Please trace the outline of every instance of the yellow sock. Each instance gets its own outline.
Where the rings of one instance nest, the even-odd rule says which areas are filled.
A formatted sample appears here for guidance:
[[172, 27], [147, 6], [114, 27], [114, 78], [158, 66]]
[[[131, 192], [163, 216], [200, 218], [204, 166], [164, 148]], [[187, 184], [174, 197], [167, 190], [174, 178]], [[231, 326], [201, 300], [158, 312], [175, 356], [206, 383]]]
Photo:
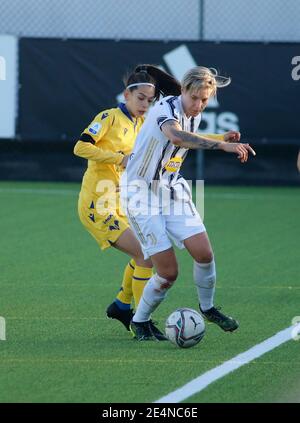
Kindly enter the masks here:
[[133, 273], [132, 282], [132, 290], [136, 309], [138, 305], [142, 295], [144, 288], [144, 287], [153, 274], [153, 272], [151, 268], [141, 267], [136, 265]]
[[122, 285], [118, 294], [116, 298], [122, 303], [127, 304], [131, 304], [132, 299], [133, 295], [132, 286], [132, 279], [136, 265], [134, 260], [132, 258], [129, 263], [126, 266], [126, 267], [124, 271]]

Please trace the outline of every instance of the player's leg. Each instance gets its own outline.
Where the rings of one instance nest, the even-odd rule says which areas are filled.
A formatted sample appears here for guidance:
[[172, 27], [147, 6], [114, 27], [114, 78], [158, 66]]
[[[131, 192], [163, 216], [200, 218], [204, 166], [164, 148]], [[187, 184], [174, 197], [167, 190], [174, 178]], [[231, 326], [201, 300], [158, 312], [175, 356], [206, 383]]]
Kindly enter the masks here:
[[216, 281], [216, 276], [215, 263], [211, 246], [206, 232], [201, 232], [188, 238], [183, 241], [184, 245], [194, 260], [194, 280], [196, 284], [199, 299], [201, 308], [202, 311], [206, 311], [213, 307]]
[[173, 248], [170, 248], [165, 251], [160, 252], [153, 255], [151, 257], [152, 262], [156, 270], [156, 272], [150, 279], [145, 288], [138, 308], [133, 319], [134, 322], [144, 322], [149, 320], [151, 314], [158, 306], [165, 296], [167, 291], [176, 280], [178, 272], [178, 267], [175, 254]]
[[184, 244], [187, 249], [194, 260], [194, 280], [196, 285], [201, 313], [210, 321], [217, 324], [225, 331], [233, 331], [237, 329], [239, 325], [237, 321], [232, 318], [221, 313], [218, 309], [214, 307], [214, 298], [216, 282], [216, 268], [212, 248], [208, 236], [206, 232], [202, 232], [185, 239]]
[[165, 336], [154, 326], [151, 320], [151, 315], [164, 299], [166, 296], [168, 290], [176, 280], [178, 272], [178, 267], [176, 257], [173, 248], [168, 249], [152, 255], [151, 256], [151, 260], [156, 270], [156, 272], [145, 286], [141, 300], [135, 314], [132, 319], [131, 328], [137, 339], [141, 341], [153, 339], [153, 335], [157, 340], [166, 340]]
[[134, 314], [130, 306], [132, 298], [134, 298], [135, 306], [136, 308], [139, 303], [144, 287], [152, 275], [152, 265], [151, 260], [144, 260], [143, 254], [139, 243], [132, 231], [128, 226], [115, 241], [112, 246], [133, 258], [131, 260], [127, 265], [124, 272], [122, 285], [113, 303], [109, 305], [106, 312], [108, 317], [114, 319], [120, 320], [129, 331], [130, 322]]
[[132, 271], [131, 280], [131, 288], [135, 303], [135, 307], [137, 307], [139, 303], [144, 287], [152, 275], [152, 263], [150, 259], [145, 260], [143, 254], [141, 247], [139, 242], [130, 228], [123, 232], [113, 245], [117, 249], [123, 252], [132, 257], [132, 262], [130, 262]]
[[135, 263], [132, 258], [127, 264], [124, 270], [121, 288], [120, 289], [113, 302], [107, 307], [106, 312], [108, 318], [112, 319], [116, 319], [120, 321], [125, 326], [128, 331], [130, 330], [130, 322], [134, 314], [133, 310], [131, 308], [131, 304], [133, 296], [132, 287], [132, 278], [134, 270]]
[[132, 280], [133, 274], [135, 267], [135, 262], [132, 258], [127, 264], [125, 267], [123, 274], [122, 284], [118, 293], [116, 297], [116, 301], [119, 306], [124, 309], [129, 308], [127, 307], [123, 307], [123, 304], [128, 305], [130, 306], [132, 301], [133, 296], [132, 285]]
[[79, 200], [78, 208], [79, 216], [81, 221], [85, 227], [96, 240], [101, 249], [103, 250], [113, 246], [126, 253], [133, 258], [126, 266], [123, 275], [123, 279], [121, 288], [114, 302], [107, 308], [106, 312], [108, 317], [121, 321], [128, 330], [133, 314], [131, 307], [132, 296], [137, 304], [139, 300], [144, 286], [152, 274], [151, 265], [150, 261], [146, 262], [143, 258], [142, 252], [138, 242], [130, 228], [126, 218], [118, 213], [116, 210], [106, 210], [103, 214], [97, 210], [95, 206], [97, 199], [90, 197]]
[[167, 224], [167, 231], [174, 240], [179, 248], [187, 248], [194, 261], [194, 280], [196, 285], [199, 302], [200, 310], [205, 316], [208, 319], [219, 325], [222, 329], [231, 331], [237, 329], [238, 324], [235, 320], [220, 313], [213, 305], [216, 281], [216, 274], [215, 263], [213, 253], [209, 239], [207, 235], [205, 227], [197, 210], [190, 197], [186, 199], [182, 198], [179, 203], [174, 200], [174, 210], [180, 210], [180, 213], [172, 213], [166, 218]]
[[177, 277], [177, 264], [175, 255], [170, 241], [166, 233], [164, 216], [153, 213], [143, 214], [142, 213], [132, 214], [128, 209], [128, 219], [133, 230], [136, 236], [139, 240], [145, 257], [150, 257], [153, 264], [156, 268], [157, 273], [153, 275], [145, 287], [140, 302], [133, 319], [132, 326], [132, 330], [138, 340], [156, 339], [161, 340], [167, 339], [155, 326], [151, 319], [151, 314], [164, 298], [168, 288], [170, 287]]
[[201, 299], [201, 308], [208, 311], [213, 305], [213, 300], [215, 289], [215, 267], [212, 249], [203, 223], [199, 214], [190, 198], [183, 201], [175, 200], [171, 205], [171, 211], [175, 210], [166, 217], [167, 225], [167, 230], [170, 235], [179, 248], [186, 248], [195, 260], [194, 268], [194, 276], [197, 288], [199, 298]]

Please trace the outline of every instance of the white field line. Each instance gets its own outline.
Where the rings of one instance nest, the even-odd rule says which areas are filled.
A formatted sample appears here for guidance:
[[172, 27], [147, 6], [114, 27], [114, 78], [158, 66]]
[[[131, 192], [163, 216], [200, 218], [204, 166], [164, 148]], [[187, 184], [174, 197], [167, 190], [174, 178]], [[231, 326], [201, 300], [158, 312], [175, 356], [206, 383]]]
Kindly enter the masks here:
[[228, 374], [249, 363], [259, 357], [276, 348], [282, 344], [292, 339], [298, 333], [300, 333], [300, 324], [298, 324], [287, 328], [279, 332], [275, 335], [256, 345], [245, 352], [240, 354], [194, 379], [183, 386], [154, 402], [157, 403], [177, 403], [182, 401], [203, 390], [212, 383], [220, 379]]

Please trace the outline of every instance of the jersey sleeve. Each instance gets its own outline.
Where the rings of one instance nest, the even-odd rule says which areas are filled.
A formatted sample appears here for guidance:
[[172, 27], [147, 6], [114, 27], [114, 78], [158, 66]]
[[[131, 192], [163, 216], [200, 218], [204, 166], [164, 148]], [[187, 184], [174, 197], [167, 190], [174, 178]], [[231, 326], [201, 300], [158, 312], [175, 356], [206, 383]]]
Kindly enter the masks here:
[[95, 144], [99, 141], [100, 141], [103, 136], [107, 133], [112, 124], [112, 119], [114, 119], [113, 113], [111, 112], [106, 111], [99, 113], [90, 124], [83, 132], [83, 134], [87, 134], [88, 135], [92, 138]]
[[120, 165], [123, 160], [124, 156], [122, 153], [117, 153], [106, 150], [104, 150], [89, 142], [78, 140], [74, 148], [74, 154], [79, 157], [89, 160], [95, 161], [107, 164], [113, 164]]
[[174, 103], [174, 96], [172, 99], [172, 97], [168, 99], [165, 99], [157, 103], [156, 108], [157, 108], [156, 113], [156, 122], [160, 130], [163, 124], [168, 121], [173, 120], [177, 122], [179, 122], [179, 114]]
[[101, 139], [108, 131], [112, 124], [114, 117], [113, 113], [106, 112], [102, 112], [96, 116], [89, 126], [84, 130], [76, 144], [73, 151], [75, 155], [86, 159], [104, 163], [107, 164], [113, 164], [120, 165], [124, 157], [123, 153], [118, 153], [107, 150], [103, 150], [100, 146], [101, 146]]

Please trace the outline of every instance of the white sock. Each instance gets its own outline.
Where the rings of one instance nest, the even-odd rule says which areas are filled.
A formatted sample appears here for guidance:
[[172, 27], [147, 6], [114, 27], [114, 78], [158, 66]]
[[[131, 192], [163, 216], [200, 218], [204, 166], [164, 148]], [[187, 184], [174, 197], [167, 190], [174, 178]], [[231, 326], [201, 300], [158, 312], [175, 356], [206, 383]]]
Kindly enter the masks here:
[[149, 320], [152, 312], [154, 311], [163, 300], [165, 298], [168, 288], [164, 286], [167, 282], [167, 280], [161, 277], [157, 274], [154, 274], [150, 279], [143, 290], [143, 294], [141, 298], [138, 306], [133, 318], [133, 322], [144, 322]]
[[199, 302], [202, 310], [205, 311], [213, 307], [214, 293], [215, 293], [216, 277], [215, 260], [214, 262], [214, 258], [211, 263], [199, 263], [194, 260], [194, 279], [196, 286], [198, 294]]

